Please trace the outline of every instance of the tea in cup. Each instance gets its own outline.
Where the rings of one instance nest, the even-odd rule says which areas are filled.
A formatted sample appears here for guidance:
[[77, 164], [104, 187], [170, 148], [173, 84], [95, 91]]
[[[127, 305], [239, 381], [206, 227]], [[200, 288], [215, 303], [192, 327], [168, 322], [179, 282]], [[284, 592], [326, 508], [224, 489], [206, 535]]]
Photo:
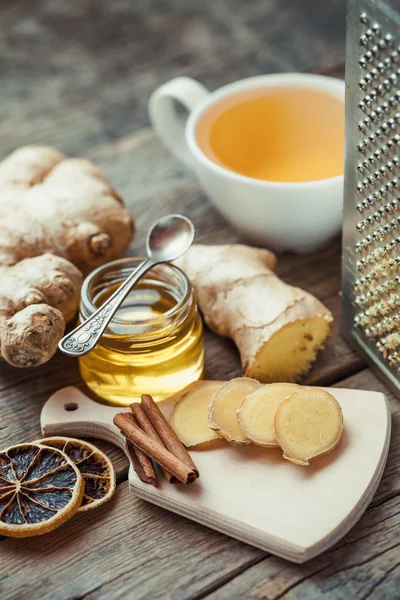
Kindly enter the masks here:
[[[149, 102], [149, 115], [154, 128], [165, 146], [195, 172], [204, 189], [216, 207], [238, 231], [251, 241], [278, 251], [307, 252], [318, 248], [340, 231], [342, 219], [344, 144], [344, 81], [318, 75], [296, 74], [279, 74], [253, 77], [231, 84], [211, 93], [196, 81], [183, 77], [172, 80], [154, 92]], [[190, 113], [185, 126], [177, 114], [175, 104], [178, 100]]]

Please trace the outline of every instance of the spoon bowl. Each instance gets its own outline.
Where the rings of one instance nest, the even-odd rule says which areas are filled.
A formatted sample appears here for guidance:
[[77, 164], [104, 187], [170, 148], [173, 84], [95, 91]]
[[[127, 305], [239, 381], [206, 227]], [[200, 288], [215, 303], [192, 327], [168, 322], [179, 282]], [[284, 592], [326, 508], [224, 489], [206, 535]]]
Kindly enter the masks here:
[[149, 231], [146, 242], [147, 256], [155, 263], [172, 262], [182, 255], [190, 246], [194, 239], [195, 231], [192, 222], [184, 216], [176, 214], [171, 214], [159, 219]]

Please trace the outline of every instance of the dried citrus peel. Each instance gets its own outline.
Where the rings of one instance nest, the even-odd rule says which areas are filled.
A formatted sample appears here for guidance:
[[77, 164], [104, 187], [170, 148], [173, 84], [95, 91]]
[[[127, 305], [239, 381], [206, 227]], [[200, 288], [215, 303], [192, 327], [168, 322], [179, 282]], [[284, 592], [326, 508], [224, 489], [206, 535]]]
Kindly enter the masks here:
[[77, 467], [84, 481], [84, 492], [81, 505], [78, 512], [84, 512], [98, 507], [106, 502], [113, 496], [116, 486], [116, 479], [114, 467], [106, 454], [101, 451], [95, 446], [86, 441], [78, 439], [60, 436], [55, 436], [36, 441], [35, 443], [59, 449], [67, 455]]
[[75, 514], [81, 505], [84, 489], [84, 483], [79, 471], [70, 458], [58, 449], [45, 447], [34, 443], [16, 445], [0, 452], [0, 534], [10, 537], [27, 537], [43, 534], [55, 529]]

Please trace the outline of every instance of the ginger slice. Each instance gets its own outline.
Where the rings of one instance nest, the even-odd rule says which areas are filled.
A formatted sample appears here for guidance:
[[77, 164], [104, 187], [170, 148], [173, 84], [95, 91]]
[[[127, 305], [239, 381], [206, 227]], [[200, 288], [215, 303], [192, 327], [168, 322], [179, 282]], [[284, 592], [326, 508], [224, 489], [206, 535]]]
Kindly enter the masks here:
[[248, 378], [236, 378], [223, 385], [216, 393], [210, 406], [209, 419], [209, 426], [230, 443], [234, 445], [241, 445], [250, 443], [250, 442], [239, 426], [236, 414], [244, 397], [256, 390], [261, 385], [258, 381]]
[[192, 385], [190, 390], [177, 402], [170, 416], [169, 422], [182, 443], [187, 447], [196, 446], [219, 438], [216, 432], [209, 427], [208, 421], [209, 409], [214, 396], [224, 383], [220, 381], [199, 381]]
[[274, 425], [274, 420], [276, 411], [280, 403], [291, 394], [302, 389], [301, 387], [295, 384], [287, 383], [276, 383], [262, 386], [244, 398], [237, 413], [237, 417], [240, 428], [246, 437], [254, 443], [261, 446], [272, 447], [279, 447], [275, 434]]
[[343, 415], [340, 405], [332, 395], [325, 391], [318, 388], [307, 388], [293, 394], [280, 403], [275, 414], [274, 425], [276, 439], [283, 450], [283, 457], [295, 464], [307, 466], [310, 460], [330, 452], [339, 444], [343, 430]]

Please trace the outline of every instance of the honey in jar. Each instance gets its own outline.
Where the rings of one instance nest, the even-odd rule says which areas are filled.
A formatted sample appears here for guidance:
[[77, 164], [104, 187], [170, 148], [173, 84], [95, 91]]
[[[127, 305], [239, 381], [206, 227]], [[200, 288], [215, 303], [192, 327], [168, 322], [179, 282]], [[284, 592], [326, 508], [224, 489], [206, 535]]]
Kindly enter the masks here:
[[[88, 386], [99, 397], [114, 405], [126, 405], [139, 400], [143, 393], [151, 394], [155, 400], [160, 400], [176, 392], [201, 377], [204, 365], [202, 333], [202, 321], [197, 307], [193, 289], [185, 274], [176, 267], [168, 264], [155, 267], [144, 276], [132, 290], [114, 316], [105, 332], [93, 351], [79, 359], [81, 375]], [[80, 319], [86, 319], [110, 297], [131, 272], [144, 259], [140, 258], [119, 259], [94, 271], [85, 281], [82, 290]]]

